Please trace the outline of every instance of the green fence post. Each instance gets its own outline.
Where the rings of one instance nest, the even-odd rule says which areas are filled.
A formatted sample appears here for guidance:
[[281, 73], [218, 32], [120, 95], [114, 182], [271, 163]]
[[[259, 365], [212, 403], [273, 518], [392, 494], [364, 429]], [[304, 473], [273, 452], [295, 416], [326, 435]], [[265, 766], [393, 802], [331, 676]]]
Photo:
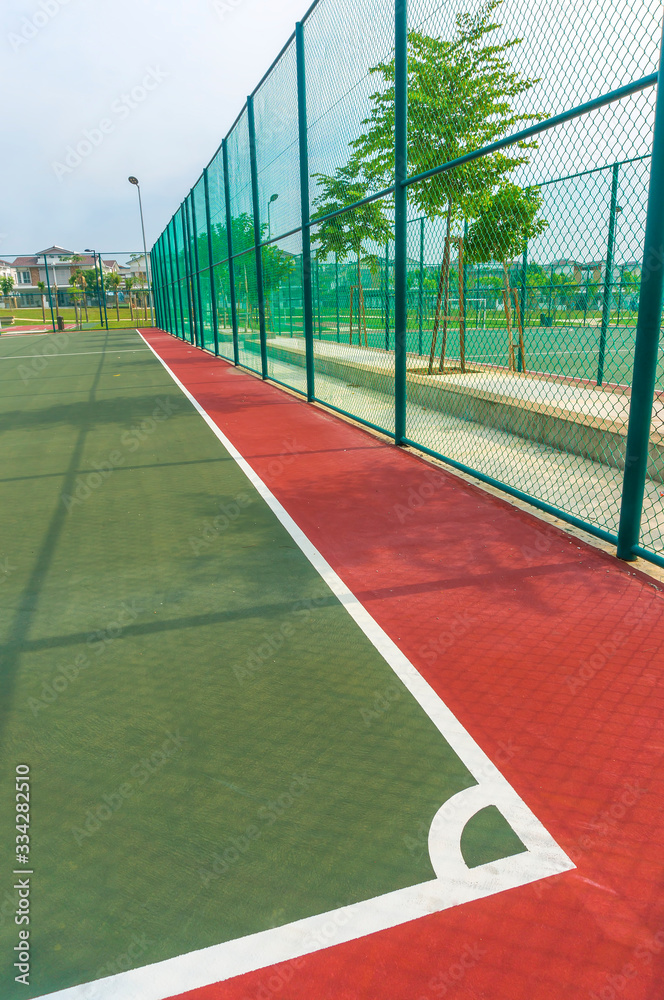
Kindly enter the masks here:
[[[169, 252], [170, 268], [173, 279], [172, 284], [173, 307], [175, 322], [175, 335], [184, 340], [184, 331], [179, 273], [174, 217], [167, 228], [167, 239]], [[171, 235], [170, 230], [171, 224], [173, 229], [173, 247], [171, 244]], [[178, 303], [179, 305], [179, 322], [178, 319]]]
[[597, 387], [603, 384], [607, 332], [609, 324], [612, 301], [612, 292], [617, 204], [619, 173], [619, 164], [615, 163], [612, 170], [612, 179], [609, 226], [603, 290], [603, 302], [599, 349], [597, 380]]
[[190, 327], [190, 343], [197, 345], [198, 340], [197, 333], [197, 327], [191, 281], [192, 275], [189, 216], [187, 198], [182, 202], [181, 210], [183, 217], [183, 250], [185, 274], [187, 302]]
[[418, 302], [418, 352], [421, 357], [423, 351], [423, 271], [424, 251], [425, 219], [422, 215], [419, 220], [420, 224], [420, 242], [419, 265]]
[[389, 351], [389, 240], [386, 241], [385, 254], [385, 266], [384, 279], [385, 285], [384, 290], [385, 294], [384, 303], [385, 327], [385, 350]]
[[[46, 256], [44, 254], [44, 259], [49, 302], [49, 306], [51, 314], [53, 332], [56, 332], [56, 324], [50, 282], [48, 270], [48, 264]], [[102, 326], [103, 324], [103, 318], [102, 320]]]
[[408, 125], [407, 121], [408, 83], [408, 13], [407, 0], [395, 0], [395, 185], [394, 196], [395, 218], [395, 385], [395, 444], [403, 444], [406, 432], [406, 342], [407, 320], [407, 206], [408, 200], [407, 189], [404, 185], [407, 175], [407, 141]]
[[[528, 243], [526, 240], [522, 257], [520, 301], [521, 322], [525, 337], [526, 317], [527, 293], [527, 278], [528, 256]], [[521, 347], [521, 343], [519, 343], [519, 348], [518, 352], [519, 358], [519, 370], [525, 373], [525, 361]]]
[[[177, 229], [174, 216], [173, 221], [173, 233], [174, 253], [176, 269], [178, 292], [178, 300], [180, 308], [180, 312], [182, 336], [183, 342], [186, 338], [186, 327], [184, 315], [184, 308], [182, 292], [182, 277], [180, 267], [180, 256], [177, 238]], [[176, 214], [181, 213], [181, 207]]]
[[163, 312], [163, 324], [162, 328], [172, 333], [172, 320], [170, 298], [170, 288], [168, 282], [165, 255], [164, 236], [163, 232], [158, 245], [158, 265], [161, 284], [161, 296]]
[[202, 303], [201, 285], [200, 278], [201, 272], [198, 245], [198, 230], [193, 187], [190, 193], [191, 201], [192, 225], [193, 233], [194, 259], [196, 270], [196, 284], [198, 303], [198, 310], [200, 334], [200, 346], [205, 348], [205, 326]]
[[335, 251], [335, 297], [336, 319], [336, 338], [337, 342], [340, 342], [340, 323], [339, 300], [339, 280], [338, 259], [338, 255]]
[[250, 165], [252, 192], [256, 279], [259, 316], [259, 325], [261, 364], [261, 371], [263, 379], [268, 379], [268, 363], [266, 337], [265, 309], [263, 278], [260, 214], [258, 181], [254, 108], [253, 97], [249, 96], [247, 100], [247, 110], [249, 137]]
[[191, 190], [185, 201], [187, 208], [188, 242], [191, 304], [194, 321], [195, 346], [204, 347], [204, 338], [202, 330], [202, 324], [197, 293], [197, 283], [198, 273], [197, 250], [195, 232], [195, 217], [193, 199], [193, 190]]
[[[105, 327], [107, 331], [109, 330], [106, 295], [103, 277], [103, 265], [102, 256], [100, 252], [99, 257], [99, 262], [100, 278], [101, 290], [105, 323]], [[57, 297], [57, 290], [56, 295]]]
[[664, 92], [662, 88], [662, 52], [664, 48], [664, 31], [660, 51], [660, 65], [655, 114], [649, 187], [633, 373], [617, 551], [618, 557], [628, 561], [633, 560], [639, 540], [649, 453], [650, 433], [658, 357], [664, 286], [664, 199], [661, 194], [664, 181]]
[[209, 190], [208, 169], [206, 166], [203, 173], [204, 181], [206, 224], [208, 251], [208, 261], [210, 280], [210, 286], [211, 308], [213, 331], [214, 349], [215, 356], [219, 355], [218, 334], [218, 322], [216, 296], [216, 285], [214, 271], [212, 246]]
[[233, 260], [232, 217], [230, 199], [230, 181], [227, 146], [227, 142], [224, 138], [222, 145], [224, 180], [227, 237], [229, 278], [229, 289], [233, 344], [234, 360], [235, 365], [239, 365], [239, 348], [237, 306]]
[[299, 145], [301, 217], [302, 229], [302, 271], [303, 319], [305, 346], [307, 387], [307, 400], [312, 401], [315, 397], [313, 335], [313, 304], [312, 293], [309, 177], [307, 121], [304, 25], [298, 21], [295, 26], [296, 40]]

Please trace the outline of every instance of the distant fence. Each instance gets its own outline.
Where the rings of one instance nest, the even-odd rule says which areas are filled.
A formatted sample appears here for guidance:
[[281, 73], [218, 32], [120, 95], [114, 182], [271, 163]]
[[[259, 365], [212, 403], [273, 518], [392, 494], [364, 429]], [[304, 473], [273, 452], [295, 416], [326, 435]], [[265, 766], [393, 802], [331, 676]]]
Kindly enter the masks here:
[[652, 0], [583, 0], [550, 16], [550, 4], [467, 0], [356, 1], [351, 10], [339, 0], [319, 0], [308, 11], [150, 252], [158, 324], [169, 332], [447, 462], [617, 545], [621, 558], [643, 556], [664, 566], [664, 376], [659, 349], [664, 251], [664, 99], [657, 101], [662, 5]]
[[70, 254], [4, 254], [0, 266], [0, 332], [11, 333], [55, 331], [59, 328], [76, 329], [107, 329], [120, 326], [147, 325], [151, 323], [151, 295], [148, 278], [143, 270], [139, 277], [126, 266], [131, 259], [143, 258], [144, 254], [137, 251], [115, 251], [103, 252], [86, 250]]

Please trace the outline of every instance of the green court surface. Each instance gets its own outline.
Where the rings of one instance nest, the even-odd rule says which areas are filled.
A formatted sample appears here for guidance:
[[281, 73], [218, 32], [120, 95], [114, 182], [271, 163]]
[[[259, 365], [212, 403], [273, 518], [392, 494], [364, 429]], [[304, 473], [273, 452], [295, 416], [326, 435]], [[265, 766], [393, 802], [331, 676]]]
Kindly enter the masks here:
[[[1, 717], [2, 770], [0, 928], [4, 997], [30, 997], [113, 974], [129, 948], [138, 967], [436, 878], [425, 841], [434, 816], [448, 799], [477, 780], [286, 530], [266, 501], [135, 331], [113, 331], [41, 338], [0, 340], [3, 530]], [[13, 983], [9, 963], [18, 930], [14, 923], [14, 777], [17, 764], [31, 768], [32, 976], [29, 987]], [[488, 807], [466, 826], [461, 848], [469, 869], [524, 851], [524, 846], [499, 812]]]
[[[550, 327], [528, 325], [523, 331], [527, 370], [596, 382], [598, 375], [601, 332], [599, 325], [577, 325]], [[473, 318], [469, 317], [465, 340], [466, 362], [470, 364], [508, 367], [508, 339], [505, 325], [493, 325], [488, 317], [486, 328], [475, 326]], [[635, 326], [614, 326], [607, 328], [604, 351], [603, 382], [631, 385], [635, 338]], [[407, 336], [407, 351], [428, 358], [431, 345], [431, 327], [425, 326], [420, 337], [415, 316], [410, 315]], [[367, 342], [370, 347], [394, 351], [394, 327], [391, 319], [387, 334], [380, 322], [368, 317]], [[459, 337], [457, 320], [453, 319], [447, 338], [446, 356], [448, 364], [454, 364], [459, 357]], [[333, 318], [326, 316], [315, 327], [315, 339], [337, 341], [336, 325]], [[349, 344], [348, 317], [340, 317], [339, 342]], [[664, 352], [660, 352], [656, 386], [664, 388]], [[435, 367], [439, 361], [442, 333], [438, 335]], [[514, 348], [518, 362], [518, 332], [513, 330]], [[283, 324], [280, 336], [289, 337], [288, 328]], [[353, 328], [353, 343], [357, 344], [357, 327]], [[301, 337], [301, 327], [293, 334]]]

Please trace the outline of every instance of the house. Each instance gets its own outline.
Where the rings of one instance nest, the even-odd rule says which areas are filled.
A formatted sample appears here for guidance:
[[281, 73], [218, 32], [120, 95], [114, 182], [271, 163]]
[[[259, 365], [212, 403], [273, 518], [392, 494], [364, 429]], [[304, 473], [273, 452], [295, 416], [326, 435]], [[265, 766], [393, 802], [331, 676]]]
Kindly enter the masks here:
[[[94, 254], [76, 252], [54, 245], [31, 256], [17, 257], [10, 266], [15, 278], [15, 293], [19, 295], [22, 304], [27, 306], [41, 304], [40, 281], [54, 294], [57, 292], [60, 305], [70, 304], [65, 299], [70, 286], [70, 279], [78, 270], [92, 270], [96, 267]], [[102, 260], [103, 274], [120, 271], [120, 265], [114, 260]]]

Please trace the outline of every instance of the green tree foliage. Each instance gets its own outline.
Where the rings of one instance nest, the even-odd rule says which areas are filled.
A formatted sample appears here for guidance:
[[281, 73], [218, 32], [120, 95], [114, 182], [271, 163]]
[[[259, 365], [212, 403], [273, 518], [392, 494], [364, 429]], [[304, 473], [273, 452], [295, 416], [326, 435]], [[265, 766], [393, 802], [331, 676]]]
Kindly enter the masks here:
[[119, 308], [119, 300], [118, 295], [120, 286], [122, 283], [122, 278], [118, 273], [112, 272], [106, 276], [106, 284], [108, 288], [115, 292], [116, 315], [118, 320], [120, 319]]
[[540, 235], [548, 226], [547, 221], [537, 217], [541, 207], [542, 197], [539, 188], [531, 188], [525, 191], [517, 185], [506, 182], [495, 193], [486, 195], [477, 206], [475, 218], [469, 228], [465, 241], [466, 260], [475, 264], [496, 261], [502, 263], [504, 280], [503, 296], [508, 336], [509, 363], [511, 368], [515, 368], [511, 323], [512, 292], [509, 279], [509, 269], [513, 260], [523, 252], [527, 241]]
[[[453, 160], [505, 136], [542, 116], [515, 111], [516, 99], [540, 81], [522, 76], [513, 70], [509, 52], [522, 42], [521, 37], [497, 43], [492, 37], [502, 26], [494, 17], [503, 0], [487, 0], [475, 14], [463, 13], [456, 16], [454, 38], [436, 38], [421, 32], [408, 33], [408, 157], [410, 177]], [[449, 300], [450, 255], [454, 228], [465, 218], [473, 218], [479, 201], [485, 193], [502, 184], [512, 171], [529, 160], [528, 150], [538, 147], [536, 141], [519, 142], [507, 151], [498, 151], [469, 162], [409, 188], [409, 199], [414, 208], [431, 220], [443, 216], [446, 221], [443, 260], [440, 275], [429, 370], [433, 365], [440, 314], [443, 307], [443, 343], [441, 368], [444, 362]], [[374, 66], [371, 71], [381, 78], [382, 88], [372, 95], [372, 114], [362, 123], [368, 128], [352, 143], [353, 155], [373, 188], [392, 184], [394, 173], [394, 59]]]
[[0, 278], [0, 289], [2, 292], [3, 297], [7, 298], [11, 293], [14, 286], [14, 278], [10, 275], [2, 275]]
[[[373, 201], [321, 223], [316, 229], [314, 238], [316, 259], [324, 262], [330, 254], [336, 254], [337, 259], [344, 261], [349, 256], [354, 255], [357, 261], [358, 315], [358, 342], [361, 318], [364, 322], [364, 337], [367, 344], [366, 319], [364, 315], [364, 300], [361, 275], [361, 267], [364, 262], [373, 274], [379, 267], [380, 259], [377, 254], [367, 250], [365, 244], [372, 243], [382, 247], [393, 235], [392, 224], [384, 215], [382, 206], [379, 201]], [[337, 169], [333, 176], [319, 174], [313, 175], [320, 189], [313, 204], [317, 210], [313, 219], [337, 212], [367, 197], [369, 193], [369, 181], [363, 177], [360, 162], [356, 159]], [[352, 301], [351, 297], [349, 321], [350, 335], [352, 339]]]

